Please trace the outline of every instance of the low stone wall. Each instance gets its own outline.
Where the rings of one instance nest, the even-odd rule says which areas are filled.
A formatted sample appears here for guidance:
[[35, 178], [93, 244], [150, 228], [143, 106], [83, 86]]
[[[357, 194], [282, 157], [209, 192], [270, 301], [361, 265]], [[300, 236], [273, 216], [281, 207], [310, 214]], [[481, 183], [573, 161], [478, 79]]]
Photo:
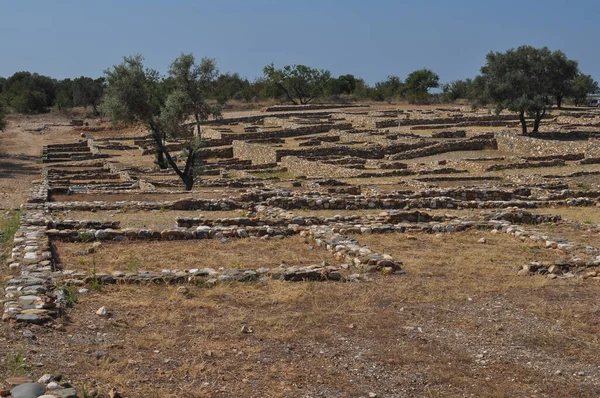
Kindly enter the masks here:
[[489, 172], [490, 171], [506, 170], [511, 169], [518, 169], [535, 168], [550, 167], [565, 166], [565, 161], [561, 159], [555, 159], [550, 161], [532, 162], [517, 163], [509, 164], [503, 164], [493, 165], [486, 168], [485, 171]]
[[485, 139], [476, 138], [472, 139], [449, 142], [444, 142], [417, 149], [401, 152], [387, 157], [391, 160], [404, 160], [450, 152], [457, 151], [467, 151], [493, 149], [498, 149], [498, 145], [495, 139]]
[[432, 138], [466, 138], [466, 131], [464, 130], [459, 130], [455, 131], [446, 131], [432, 132], [431, 135]]
[[540, 139], [507, 132], [501, 132], [496, 134], [496, 138], [499, 150], [523, 156], [539, 156], [562, 155], [570, 153], [583, 153], [587, 157], [600, 157], [600, 146], [596, 142], [580, 140], [574, 141], [548, 140]]
[[443, 118], [431, 118], [427, 119], [423, 118], [403, 118], [387, 119], [377, 118], [369, 116], [346, 114], [345, 118], [359, 125], [362, 125], [368, 128], [386, 128], [402, 126], [416, 126], [421, 125], [446, 124], [457, 124], [467, 122], [478, 123], [505, 121], [511, 121], [518, 120], [517, 114], [503, 115], [479, 116], [458, 116]]
[[235, 133], [218, 131], [213, 129], [209, 136], [212, 139], [220, 140], [221, 142], [225, 142], [229, 145], [235, 140], [245, 141], [250, 140], [295, 137], [314, 134], [318, 134], [328, 132], [333, 129], [339, 130], [343, 130], [352, 128], [352, 125], [348, 123], [333, 123], [331, 124], [320, 124], [298, 127], [294, 124], [293, 128], [278, 130], [273, 130], [257, 132], [243, 133]]
[[344, 108], [365, 107], [369, 107], [369, 105], [357, 104], [308, 104], [306, 105], [277, 105], [269, 107], [263, 108], [261, 112], [271, 112], [294, 111], [305, 111], [310, 110], [331, 109]]
[[335, 165], [312, 161], [293, 156], [284, 156], [281, 160], [281, 165], [286, 168], [295, 176], [307, 176], [311, 177], [316, 176], [322, 176], [324, 175], [336, 178], [357, 176], [361, 174], [361, 170], [345, 168]]

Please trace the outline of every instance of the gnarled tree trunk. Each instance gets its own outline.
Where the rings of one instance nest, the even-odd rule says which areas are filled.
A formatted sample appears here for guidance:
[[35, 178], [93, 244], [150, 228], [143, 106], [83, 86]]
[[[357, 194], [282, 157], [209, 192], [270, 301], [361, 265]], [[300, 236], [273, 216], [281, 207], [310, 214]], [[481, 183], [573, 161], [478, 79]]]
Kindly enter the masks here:
[[522, 112], [519, 113], [519, 119], [521, 123], [522, 130], [522, 134], [525, 135], [527, 135], [527, 126], [523, 110]]
[[532, 132], [535, 133], [539, 132], [539, 126], [542, 119], [545, 115], [546, 111], [544, 108], [542, 111], [536, 111], [533, 128]]

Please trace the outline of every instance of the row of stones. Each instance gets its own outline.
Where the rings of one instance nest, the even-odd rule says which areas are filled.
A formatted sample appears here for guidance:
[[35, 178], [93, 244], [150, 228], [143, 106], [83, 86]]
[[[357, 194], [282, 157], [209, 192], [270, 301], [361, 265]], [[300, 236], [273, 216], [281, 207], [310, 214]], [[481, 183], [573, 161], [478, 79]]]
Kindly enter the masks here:
[[8, 260], [8, 269], [17, 275], [8, 280], [4, 289], [4, 297], [0, 300], [4, 308], [2, 319], [41, 324], [50, 321], [60, 313], [61, 309], [60, 299], [57, 303], [56, 293], [54, 289], [54, 279], [61, 274], [53, 269], [53, 256], [45, 225], [47, 221], [42, 212], [23, 211], [21, 215], [20, 226], [14, 237], [14, 244], [11, 255]]
[[[236, 268], [228, 269], [222, 268], [216, 269], [212, 268], [172, 269], [165, 269], [160, 272], [140, 271], [131, 271], [127, 272], [115, 271], [109, 274], [105, 273], [96, 273], [91, 275], [85, 272], [64, 270], [60, 279], [66, 286], [83, 286], [91, 282], [102, 284], [178, 284], [211, 285], [224, 282], [248, 282], [263, 281], [270, 279], [295, 282], [302, 281], [328, 281], [357, 282], [363, 280], [364, 276], [358, 273], [351, 274], [343, 273], [344, 269], [350, 268], [344, 263], [342, 269], [324, 263], [320, 265], [302, 266], [283, 266], [275, 268], [240, 269]], [[84, 293], [88, 289], [80, 289], [80, 293]]]

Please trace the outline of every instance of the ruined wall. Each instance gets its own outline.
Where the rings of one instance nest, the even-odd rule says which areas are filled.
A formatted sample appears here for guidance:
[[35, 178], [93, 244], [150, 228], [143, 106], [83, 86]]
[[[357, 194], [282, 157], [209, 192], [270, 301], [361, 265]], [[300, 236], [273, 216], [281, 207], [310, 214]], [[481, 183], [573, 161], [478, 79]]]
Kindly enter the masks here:
[[492, 149], [498, 149], [498, 145], [495, 139], [468, 139], [470, 140], [465, 140], [439, 143], [422, 148], [407, 151], [398, 153], [389, 157], [390, 160], [404, 160], [444, 153], [456, 151], [466, 151]]
[[560, 155], [567, 153], [584, 153], [586, 157], [595, 157], [600, 156], [600, 146], [595, 140], [589, 141], [576, 140], [574, 141], [552, 140], [535, 138], [506, 132], [496, 133], [496, 137], [498, 144], [498, 149], [502, 151], [510, 152], [516, 155], [530, 156], [534, 155], [537, 156]]
[[335, 165], [312, 161], [293, 156], [284, 156], [281, 160], [281, 165], [286, 168], [295, 176], [326, 176], [338, 178], [339, 177], [350, 177], [357, 176], [362, 172], [359, 170], [340, 167]]

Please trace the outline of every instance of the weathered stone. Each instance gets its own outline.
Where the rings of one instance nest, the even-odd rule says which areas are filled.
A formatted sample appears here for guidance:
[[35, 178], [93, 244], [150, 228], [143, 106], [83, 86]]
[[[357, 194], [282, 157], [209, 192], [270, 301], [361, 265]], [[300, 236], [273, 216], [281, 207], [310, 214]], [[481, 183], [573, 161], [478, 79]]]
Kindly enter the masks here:
[[11, 390], [11, 394], [13, 398], [37, 398], [45, 394], [45, 386], [41, 384], [37, 383], [25, 383], [15, 387]]

